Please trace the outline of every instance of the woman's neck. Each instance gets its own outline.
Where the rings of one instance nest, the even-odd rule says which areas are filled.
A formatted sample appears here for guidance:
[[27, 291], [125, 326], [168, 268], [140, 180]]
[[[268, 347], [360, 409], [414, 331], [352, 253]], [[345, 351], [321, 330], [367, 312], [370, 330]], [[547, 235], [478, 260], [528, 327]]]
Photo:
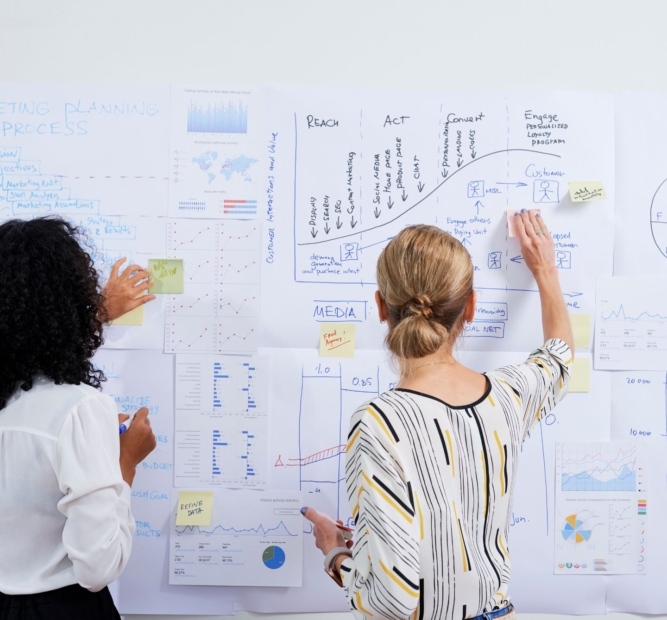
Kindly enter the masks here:
[[444, 346], [432, 354], [421, 358], [406, 360], [401, 360], [401, 378], [398, 386], [400, 386], [409, 380], [413, 380], [417, 377], [426, 375], [432, 372], [437, 372], [444, 367], [454, 367], [459, 364], [453, 356], [452, 346]]

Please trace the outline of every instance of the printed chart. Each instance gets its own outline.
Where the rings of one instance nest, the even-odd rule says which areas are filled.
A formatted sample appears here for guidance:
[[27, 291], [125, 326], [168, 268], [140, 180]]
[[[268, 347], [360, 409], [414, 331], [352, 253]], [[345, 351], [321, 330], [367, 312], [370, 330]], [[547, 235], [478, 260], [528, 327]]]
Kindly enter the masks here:
[[651, 277], [613, 277], [615, 278], [598, 278], [596, 296], [595, 346], [595, 368], [599, 370], [664, 370], [667, 366], [667, 278]]
[[558, 444], [556, 457], [557, 477], [555, 564], [555, 574], [646, 574], [647, 488], [640, 444], [624, 442], [583, 442]]
[[172, 86], [169, 215], [173, 217], [204, 218], [210, 217], [227, 218], [256, 218], [259, 194], [261, 149], [260, 144], [263, 110], [261, 93], [248, 90], [225, 90], [218, 88]]
[[165, 353], [255, 353], [257, 346], [257, 334], [260, 294], [260, 224], [251, 221], [169, 220], [167, 226], [167, 244], [170, 257], [184, 259], [184, 294], [166, 296], [167, 319], [165, 325]]
[[246, 487], [262, 487], [266, 486], [268, 421], [267, 414], [268, 387], [267, 374], [267, 357], [248, 358], [223, 356], [179, 355], [176, 361], [176, 415], [175, 486], [209, 486], [233, 488]]
[[176, 585], [298, 587], [302, 585], [302, 517], [300, 513], [302, 494], [297, 491], [275, 491], [257, 492], [216, 490], [214, 494], [211, 524], [207, 526], [175, 526], [175, 509], [171, 521], [170, 565], [169, 584]]

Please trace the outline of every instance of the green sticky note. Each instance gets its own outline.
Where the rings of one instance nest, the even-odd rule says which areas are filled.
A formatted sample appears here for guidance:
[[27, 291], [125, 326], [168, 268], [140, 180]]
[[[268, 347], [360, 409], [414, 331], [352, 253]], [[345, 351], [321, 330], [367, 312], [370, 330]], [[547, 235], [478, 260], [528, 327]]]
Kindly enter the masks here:
[[150, 277], [155, 282], [149, 290], [150, 294], [182, 294], [184, 289], [184, 282], [183, 259], [149, 259], [148, 266], [151, 271]]

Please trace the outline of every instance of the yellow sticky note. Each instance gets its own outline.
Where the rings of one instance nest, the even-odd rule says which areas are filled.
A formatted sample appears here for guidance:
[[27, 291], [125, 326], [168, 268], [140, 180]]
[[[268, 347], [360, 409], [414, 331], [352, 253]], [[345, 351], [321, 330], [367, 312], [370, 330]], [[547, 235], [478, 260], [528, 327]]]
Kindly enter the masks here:
[[189, 525], [210, 525], [211, 519], [213, 500], [213, 491], [179, 491], [176, 521], [176, 526]]
[[352, 323], [320, 323], [320, 343], [319, 348], [321, 357], [354, 357], [355, 343], [355, 325]]
[[602, 181], [592, 181], [586, 182], [580, 181], [578, 182], [569, 182], [569, 191], [572, 202], [582, 202], [606, 199], [606, 194]]
[[150, 278], [154, 280], [154, 283], [149, 290], [149, 294], [183, 294], [184, 282], [183, 259], [149, 259], [148, 265], [151, 270]]
[[591, 336], [591, 318], [590, 314], [570, 314], [570, 318], [574, 337], [575, 349], [583, 348], [587, 349], [590, 348]]
[[571, 374], [570, 379], [569, 393], [579, 393], [590, 392], [591, 384], [591, 365], [589, 357], [576, 357], [573, 362], [570, 371]]
[[130, 311], [118, 318], [109, 322], [113, 325], [138, 326], [142, 326], [144, 321], [144, 304]]

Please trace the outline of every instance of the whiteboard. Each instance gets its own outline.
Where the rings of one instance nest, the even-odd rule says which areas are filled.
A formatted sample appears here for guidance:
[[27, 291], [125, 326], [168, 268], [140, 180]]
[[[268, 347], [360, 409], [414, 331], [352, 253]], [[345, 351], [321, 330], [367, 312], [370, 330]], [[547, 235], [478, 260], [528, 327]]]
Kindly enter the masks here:
[[[660, 30], [667, 12], [659, 2], [647, 2], [629, 11], [625, 3], [609, 2], [532, 4], [479, 2], [469, 6], [450, 3], [415, 3], [408, 14], [400, 3], [344, 2], [315, 8], [308, 2], [289, 2], [273, 5], [261, 3], [201, 2], [195, 7], [183, 2], [116, 3], [94, 8], [85, 3], [9, 2], [0, 9], [0, 51], [13, 62], [3, 64], [0, 81], [241, 84], [415, 89], [419, 90], [558, 89], [589, 91], [645, 91], [666, 90], [660, 62], [667, 50]], [[220, 63], [221, 33], [227, 49], [243, 49], [243, 62]], [[581, 28], [595, 23], [595, 33], [581, 36]], [[626, 47], [617, 45], [621, 35], [632, 44]], [[343, 62], [347, 55], [366, 62]], [[253, 33], [253, 44], [248, 50], [247, 33]]]

